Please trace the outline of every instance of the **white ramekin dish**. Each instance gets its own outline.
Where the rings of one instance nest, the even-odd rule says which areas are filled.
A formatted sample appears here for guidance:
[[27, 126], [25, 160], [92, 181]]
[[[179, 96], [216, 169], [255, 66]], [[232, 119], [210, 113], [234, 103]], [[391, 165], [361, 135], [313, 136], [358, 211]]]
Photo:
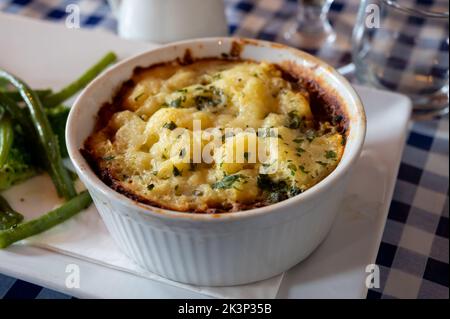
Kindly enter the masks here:
[[[366, 122], [364, 110], [359, 98], [349, 83], [332, 68], [321, 61], [305, 53], [276, 44], [262, 41], [227, 38], [212, 38], [186, 41], [162, 47], [133, 57], [118, 64], [93, 81], [82, 93], [74, 104], [69, 116], [66, 136], [69, 153], [78, 174], [94, 199], [95, 204], [111, 235], [124, 253], [143, 268], [172, 280], [191, 284], [217, 286], [242, 284], [262, 280], [284, 272], [304, 259], [321, 243], [329, 231], [334, 220], [347, 183], [349, 173], [359, 156], [365, 136]], [[349, 119], [349, 134], [343, 156], [337, 168], [326, 178], [304, 193], [273, 205], [241, 212], [215, 215], [182, 213], [157, 208], [138, 203], [115, 191], [102, 182], [90, 167], [80, 152], [87, 137], [92, 133], [99, 108], [105, 103], [112, 100], [113, 95], [123, 82], [131, 78], [134, 69], [181, 58], [189, 51], [193, 58], [219, 57], [228, 52], [236, 53], [237, 48], [242, 59], [271, 62], [280, 64], [288, 62], [310, 74], [329, 92], [333, 92], [343, 104]]]

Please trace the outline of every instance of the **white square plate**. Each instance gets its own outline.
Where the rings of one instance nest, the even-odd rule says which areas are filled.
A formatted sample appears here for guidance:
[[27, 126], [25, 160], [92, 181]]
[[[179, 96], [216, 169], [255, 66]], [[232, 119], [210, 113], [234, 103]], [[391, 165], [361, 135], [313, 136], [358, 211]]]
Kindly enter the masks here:
[[[276, 280], [269, 285], [273, 294], [257, 293], [242, 289], [243, 293], [236, 295], [237, 287], [229, 294], [226, 289], [217, 294], [192, 287], [191, 291], [170, 285], [165, 282], [144, 278], [114, 265], [105, 266], [98, 261], [67, 248], [63, 249], [57, 245], [46, 245], [46, 250], [30, 245], [16, 245], [0, 252], [0, 272], [79, 297], [116, 298], [204, 298], [203, 292], [209, 295], [229, 297], [276, 296], [280, 298], [365, 298], [367, 290], [365, 283], [367, 265], [374, 263], [385, 224], [405, 140], [411, 108], [409, 99], [401, 95], [360, 87], [356, 87], [365, 105], [368, 121], [368, 133], [362, 156], [354, 170], [351, 183], [338, 218], [325, 242], [306, 260], [286, 273], [281, 284]], [[70, 30], [60, 26], [0, 13], [0, 39], [3, 49], [0, 58], [0, 67], [12, 72], [24, 79], [33, 87], [58, 89], [75, 78], [107, 51], [114, 50], [121, 59], [156, 46], [151, 44], [127, 41], [108, 33], [79, 30]], [[50, 209], [59, 203], [53, 196], [45, 196], [49, 190], [42, 190], [43, 183], [48, 183], [47, 177], [38, 177], [8, 191], [4, 194], [15, 208], [25, 214], [29, 218]], [[67, 264], [78, 264], [82, 276], [80, 289], [70, 289], [65, 286]], [[73, 239], [59, 236], [59, 241], [69, 241]], [[51, 234], [62, 234], [55, 231]]]

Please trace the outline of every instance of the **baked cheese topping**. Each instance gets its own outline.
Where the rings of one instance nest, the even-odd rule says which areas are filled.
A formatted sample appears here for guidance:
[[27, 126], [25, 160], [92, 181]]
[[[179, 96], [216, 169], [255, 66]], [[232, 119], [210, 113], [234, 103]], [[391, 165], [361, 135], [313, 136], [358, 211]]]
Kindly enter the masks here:
[[[345, 140], [335, 123], [316, 120], [311, 109], [309, 94], [296, 83], [286, 80], [278, 67], [272, 64], [241, 61], [214, 60], [199, 60], [189, 65], [181, 65], [176, 62], [156, 66], [136, 72], [131, 83], [121, 91], [112, 104], [107, 106], [113, 113], [103, 126], [93, 133], [85, 143], [85, 151], [101, 176], [110, 186], [131, 197], [148, 204], [185, 212], [213, 212], [236, 211], [275, 203], [305, 191], [329, 175], [337, 166], [343, 153]], [[212, 131], [221, 143], [211, 143], [211, 135], [197, 133]], [[263, 150], [264, 159], [258, 156], [259, 150]]]

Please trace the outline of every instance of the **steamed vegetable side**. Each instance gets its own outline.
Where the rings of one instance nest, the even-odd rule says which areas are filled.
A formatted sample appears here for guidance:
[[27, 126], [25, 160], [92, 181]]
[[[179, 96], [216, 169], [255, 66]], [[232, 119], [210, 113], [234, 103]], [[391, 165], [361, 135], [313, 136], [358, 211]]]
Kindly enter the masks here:
[[84, 191], [59, 207], [36, 219], [18, 224], [5, 230], [0, 230], [0, 249], [7, 247], [13, 243], [45, 231], [65, 221], [75, 215], [82, 210], [86, 208], [91, 204], [92, 200], [88, 192]]
[[70, 109], [61, 105], [54, 108], [46, 109], [46, 113], [53, 131], [56, 135], [59, 143], [59, 147], [61, 154], [62, 158], [68, 157], [68, 153], [66, 145], [65, 136], [65, 129]]
[[65, 128], [69, 109], [61, 104], [83, 88], [108, 66], [116, 60], [116, 55], [110, 52], [75, 81], [55, 94], [52, 90], [33, 90], [23, 81], [12, 74], [0, 69], [0, 191], [5, 190], [16, 184], [24, 181], [44, 171], [50, 175], [59, 195], [67, 200], [62, 206], [34, 220], [22, 222], [23, 216], [12, 208], [4, 198], [0, 196], [0, 248], [4, 248], [19, 240], [29, 237], [47, 230], [63, 222], [90, 205], [92, 200], [87, 191], [77, 194], [73, 183], [72, 174], [64, 167], [62, 159], [68, 156], [65, 140]]
[[[2, 165], [0, 165], [0, 192], [8, 189], [12, 186], [28, 179], [38, 174], [41, 170], [36, 159], [32, 157], [31, 146], [27, 140], [26, 135], [23, 129], [19, 124], [15, 123], [12, 128], [13, 132], [13, 139], [9, 150], [0, 143], [0, 152], [4, 158]], [[5, 131], [4, 128], [0, 130], [0, 140], [4, 140]]]
[[9, 116], [3, 114], [0, 118], [0, 167], [2, 167], [5, 163], [8, 157], [8, 155], [10, 151], [13, 140], [14, 133], [13, 129], [12, 122]]
[[57, 139], [50, 126], [50, 124], [40, 100], [36, 93], [28, 87], [28, 85], [20, 79], [5, 71], [0, 70], [0, 76], [10, 81], [10, 83], [18, 89], [22, 97], [29, 112], [30, 118], [33, 124], [41, 150], [45, 158], [44, 162], [48, 173], [50, 174], [57, 190], [58, 194], [68, 200], [76, 196], [76, 193], [74, 185], [67, 170], [64, 166], [62, 160]]
[[4, 230], [9, 229], [18, 224], [23, 220], [23, 216], [19, 213], [13, 210], [6, 200], [1, 196], [0, 197], [0, 231]]
[[[7, 91], [3, 92], [7, 97], [16, 102], [21, 102], [22, 100], [22, 98], [19, 91]], [[48, 89], [43, 89], [45, 90], [35, 90], [35, 92], [37, 95], [41, 100], [46, 97], [52, 94], [52, 90]], [[0, 90], [1, 92], [1, 88]]]
[[[12, 126], [13, 134], [13, 142], [8, 152], [2, 145], [0, 141], [0, 158], [2, 158], [0, 168], [0, 192], [8, 189], [14, 185], [35, 176], [45, 169], [40, 163], [40, 157], [34, 156], [38, 151], [35, 144], [33, 144], [32, 131], [26, 131], [20, 124], [16, 123]], [[65, 128], [69, 111], [66, 107], [61, 106], [56, 108], [45, 110], [53, 131], [57, 137], [61, 154], [63, 158], [68, 156], [65, 141]], [[0, 140], [4, 140], [4, 126], [0, 122]], [[0, 93], [0, 106], [2, 104], [1, 91]], [[25, 121], [28, 121], [25, 116]], [[31, 126], [29, 129], [32, 130]]]
[[97, 63], [89, 69], [79, 78], [57, 93], [49, 95], [49, 96], [44, 98], [44, 104], [48, 107], [54, 107], [59, 105], [69, 98], [75, 94], [80, 90], [86, 86], [99, 74], [108, 66], [116, 61], [117, 57], [115, 53], [109, 52]]

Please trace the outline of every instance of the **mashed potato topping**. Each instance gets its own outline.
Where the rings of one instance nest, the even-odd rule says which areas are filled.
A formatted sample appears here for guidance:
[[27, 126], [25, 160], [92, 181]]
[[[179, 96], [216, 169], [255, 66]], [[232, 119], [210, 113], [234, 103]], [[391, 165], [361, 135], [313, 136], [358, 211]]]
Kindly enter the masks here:
[[[214, 60], [199, 60], [187, 66], [176, 62], [140, 69], [122, 89], [111, 104], [106, 105], [99, 114], [99, 124], [96, 131], [86, 140], [84, 153], [105, 182], [117, 190], [141, 202], [178, 211], [195, 212], [214, 212], [235, 211], [276, 203], [305, 191], [323, 179], [335, 169], [343, 153], [345, 140], [335, 121], [318, 121], [312, 112], [309, 93], [296, 82], [286, 79], [279, 67], [271, 64], [242, 61]], [[213, 132], [209, 134], [199, 134], [200, 130]], [[213, 135], [216, 143], [211, 143]]]

